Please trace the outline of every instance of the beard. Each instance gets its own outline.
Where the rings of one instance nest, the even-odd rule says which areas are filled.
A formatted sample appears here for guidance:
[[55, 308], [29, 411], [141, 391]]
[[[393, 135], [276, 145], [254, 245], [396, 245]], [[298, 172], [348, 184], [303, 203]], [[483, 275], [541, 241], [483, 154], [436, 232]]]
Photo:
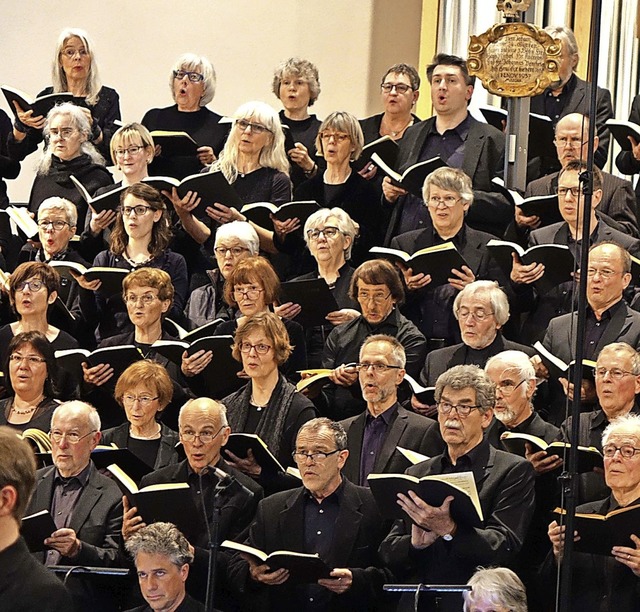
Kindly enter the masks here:
[[504, 424], [507, 425], [515, 420], [516, 416], [515, 412], [508, 408], [503, 408], [505, 409], [495, 407], [494, 410], [494, 414], [495, 418]]

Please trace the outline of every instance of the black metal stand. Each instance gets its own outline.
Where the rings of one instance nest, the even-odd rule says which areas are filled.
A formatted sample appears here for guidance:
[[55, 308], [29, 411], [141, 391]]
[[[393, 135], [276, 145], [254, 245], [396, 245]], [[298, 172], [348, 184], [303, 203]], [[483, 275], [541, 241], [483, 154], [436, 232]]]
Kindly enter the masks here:
[[230, 485], [220, 480], [214, 489], [212, 519], [209, 524], [206, 508], [202, 483], [202, 476], [200, 473], [200, 489], [202, 497], [202, 504], [208, 537], [208, 571], [205, 606], [206, 612], [215, 612], [214, 603], [216, 579], [217, 560], [220, 546], [219, 539], [219, 530], [221, 511], [220, 498], [221, 494]]
[[389, 592], [414, 593], [414, 612], [418, 612], [421, 593], [461, 593], [472, 590], [470, 585], [426, 585], [422, 584], [385, 584], [382, 589]]

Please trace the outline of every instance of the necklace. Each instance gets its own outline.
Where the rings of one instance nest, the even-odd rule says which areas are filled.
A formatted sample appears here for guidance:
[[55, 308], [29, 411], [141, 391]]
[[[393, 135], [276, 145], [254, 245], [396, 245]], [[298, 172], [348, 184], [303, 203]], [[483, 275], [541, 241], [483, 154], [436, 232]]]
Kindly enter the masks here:
[[267, 407], [268, 403], [264, 404], [260, 404], [255, 400], [253, 394], [250, 399], [250, 403], [254, 406], [255, 406], [258, 412], [262, 411], [263, 409]]
[[161, 427], [159, 423], [157, 425], [157, 431], [153, 434], [149, 436], [134, 435], [131, 431], [131, 427], [129, 434], [131, 438], [142, 440], [148, 440], [157, 439], [161, 434]]
[[394, 138], [401, 134], [412, 124], [414, 120], [412, 116], [411, 116], [409, 120], [400, 130], [394, 131], [390, 129], [388, 129], [387, 133]]
[[33, 413], [36, 409], [38, 407], [32, 407], [25, 410], [22, 410], [18, 409], [14, 406], [12, 407], [12, 411], [14, 414], [21, 415], [25, 415]]

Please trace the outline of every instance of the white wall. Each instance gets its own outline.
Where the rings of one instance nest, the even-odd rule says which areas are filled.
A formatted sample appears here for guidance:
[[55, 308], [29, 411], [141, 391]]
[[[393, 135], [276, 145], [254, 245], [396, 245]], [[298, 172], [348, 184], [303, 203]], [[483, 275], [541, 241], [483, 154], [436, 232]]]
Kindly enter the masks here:
[[[417, 64], [419, 37], [421, 0], [189, 0], [178, 2], [166, 0], [98, 1], [0, 0], [0, 81], [34, 94], [50, 84], [50, 66], [58, 34], [65, 27], [81, 27], [88, 31], [94, 40], [103, 83], [115, 88], [121, 95], [123, 121], [140, 120], [147, 109], [172, 105], [168, 84], [169, 69], [181, 53], [190, 51], [208, 56], [216, 68], [218, 80], [217, 95], [209, 106], [221, 114], [231, 114], [241, 103], [254, 99], [264, 100], [279, 109], [279, 102], [270, 91], [273, 69], [282, 60], [295, 55], [307, 57], [319, 67], [322, 93], [312, 111], [322, 117], [336, 109], [348, 110], [361, 117], [379, 111], [376, 90], [381, 68], [401, 60]], [[26, 201], [32, 181], [37, 153], [24, 160], [20, 178], [9, 182], [9, 196], [14, 201]], [[12, 115], [2, 96], [0, 107]]]

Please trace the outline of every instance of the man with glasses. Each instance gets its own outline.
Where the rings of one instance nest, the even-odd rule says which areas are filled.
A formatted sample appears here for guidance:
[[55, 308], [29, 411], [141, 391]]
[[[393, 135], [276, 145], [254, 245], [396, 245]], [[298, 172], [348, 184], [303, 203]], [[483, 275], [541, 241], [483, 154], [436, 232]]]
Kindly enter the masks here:
[[238, 555], [232, 562], [233, 581], [244, 594], [252, 610], [311, 610], [319, 612], [352, 612], [356, 610], [382, 609], [382, 585], [392, 579], [390, 573], [383, 568], [378, 556], [378, 548], [387, 528], [379, 513], [370, 490], [353, 484], [340, 473], [349, 454], [346, 433], [341, 425], [326, 418], [316, 418], [304, 424], [298, 432], [293, 456], [300, 471], [302, 486], [296, 489], [277, 493], [260, 502], [255, 520], [251, 527], [247, 543], [268, 553], [283, 550], [318, 554], [332, 570], [329, 578], [321, 579], [316, 584], [290, 585], [288, 570], [280, 569], [273, 571], [265, 564], [259, 564], [248, 556], [242, 561]]
[[356, 367], [363, 397], [366, 402], [366, 410], [359, 415], [341, 422], [348, 436], [348, 446], [349, 454], [342, 473], [350, 480], [362, 486], [367, 486], [367, 476], [372, 472], [402, 473], [408, 462], [396, 447], [406, 448], [430, 457], [442, 452], [443, 444], [435, 422], [430, 418], [415, 414], [402, 407], [398, 402], [397, 389], [404, 379], [406, 358], [403, 346], [397, 339], [387, 335], [377, 334], [367, 338], [360, 348], [359, 361]]
[[[525, 459], [493, 448], [484, 437], [484, 432], [491, 423], [495, 401], [495, 386], [486, 373], [476, 366], [461, 365], [453, 367], [438, 378], [435, 391], [440, 431], [446, 445], [444, 453], [407, 469], [407, 473], [417, 477], [465, 472], [473, 472], [484, 519], [481, 527], [473, 528], [453, 519], [450, 511], [451, 497], [447, 497], [439, 508], [430, 506], [414, 493], [398, 496], [398, 503], [407, 514], [407, 519], [396, 520], [390, 533], [380, 547], [383, 560], [400, 582], [434, 584], [465, 584], [479, 566], [508, 565], [515, 559], [525, 537], [534, 509], [534, 471]], [[460, 610], [461, 595], [442, 596], [441, 608], [435, 607], [433, 599], [423, 596], [423, 610]]]
[[[99, 443], [101, 426], [99, 414], [91, 405], [78, 401], [62, 403], [54, 412], [51, 421], [51, 438], [53, 466], [38, 470], [36, 477], [36, 489], [25, 514], [31, 514], [45, 510], [50, 511], [57, 529], [44, 542], [46, 549], [44, 553], [36, 553], [46, 565], [79, 565], [104, 567], [120, 565], [118, 554], [122, 521], [122, 494], [113, 480], [99, 473], [91, 461], [91, 453]], [[80, 609], [112, 610], [114, 603], [107, 591], [90, 582], [71, 581], [67, 583]]]
[[[205, 601], [208, 564], [209, 533], [214, 514], [214, 498], [216, 487], [221, 484], [214, 468], [221, 470], [232, 477], [233, 481], [224, 488], [217, 501], [220, 511], [218, 531], [219, 542], [228, 539], [242, 541], [254, 516], [258, 501], [263, 497], [262, 488], [250, 478], [227, 464], [221, 456], [221, 449], [226, 443], [231, 432], [228, 425], [225, 406], [211, 398], [200, 398], [189, 402], [181, 408], [179, 416], [179, 435], [186, 457], [182, 462], [162, 468], [143, 477], [140, 487], [164, 483], [188, 483], [196, 507], [201, 511], [203, 518], [189, 530], [185, 530], [185, 535], [194, 549], [194, 560], [187, 583], [187, 592], [198, 600]], [[124, 497], [125, 512], [122, 528], [122, 534], [125, 541], [146, 525], [135, 507], [131, 508]], [[218, 580], [217, 605], [224, 609], [222, 603], [229, 595], [223, 581]], [[218, 553], [219, 568], [222, 573], [228, 559], [227, 553]], [[203, 520], [206, 513], [207, 523]]]

